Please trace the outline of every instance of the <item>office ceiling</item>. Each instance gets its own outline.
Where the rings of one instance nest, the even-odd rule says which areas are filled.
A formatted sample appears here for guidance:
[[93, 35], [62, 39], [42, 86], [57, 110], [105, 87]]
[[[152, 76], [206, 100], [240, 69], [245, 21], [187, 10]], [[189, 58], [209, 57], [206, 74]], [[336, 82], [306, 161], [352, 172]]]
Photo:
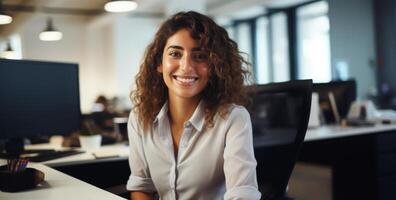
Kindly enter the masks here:
[[[98, 15], [104, 13], [104, 4], [109, 0], [3, 0], [3, 5], [4, 9], [12, 14], [16, 15], [22, 12], [37, 12], [50, 13], [54, 14], [58, 11], [61, 11], [56, 14], [88, 15]], [[151, 10], [157, 11], [158, 9], [152, 3], [163, 3], [166, 1], [158, 0], [136, 0], [139, 4], [138, 11], [147, 11], [148, 7]]]
[[[19, 26], [23, 25], [23, 22], [30, 18], [37, 13], [52, 14], [77, 15], [82, 16], [91, 16], [93, 17], [106, 14], [103, 8], [105, 3], [109, 0], [3, 0], [3, 7], [2, 9], [13, 16], [13, 22], [8, 25], [4, 25], [0, 26], [0, 36], [6, 36], [8, 35]], [[235, 12], [250, 7], [259, 6], [263, 8], [268, 7], [282, 7], [302, 3], [310, 0], [202, 0], [206, 2], [207, 14], [217, 17], [220, 13], [223, 17], [229, 17], [235, 14]], [[140, 6], [136, 10], [131, 13], [131, 16], [150, 17], [155, 17], [164, 13], [168, 0], [136, 0]]]
[[[79, 14], [92, 15], [104, 13], [103, 6], [109, 0], [3, 0], [4, 9], [9, 11], [13, 15], [17, 15], [21, 12], [35, 12], [54, 13], [57, 11], [64, 11], [63, 14]], [[237, 5], [241, 8], [257, 5], [271, 7], [283, 7], [308, 1], [310, 0], [202, 0], [206, 2], [206, 6], [208, 11], [214, 10], [232, 5]], [[135, 0], [140, 4], [136, 12], [162, 12], [168, 1], [166, 0]]]

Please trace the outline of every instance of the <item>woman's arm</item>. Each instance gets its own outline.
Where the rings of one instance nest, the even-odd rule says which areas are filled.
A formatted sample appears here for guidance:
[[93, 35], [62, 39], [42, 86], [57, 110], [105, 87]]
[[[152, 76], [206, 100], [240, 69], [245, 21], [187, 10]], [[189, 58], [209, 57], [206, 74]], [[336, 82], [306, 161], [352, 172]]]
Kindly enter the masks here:
[[250, 117], [248, 111], [243, 107], [239, 106], [232, 109], [227, 122], [227, 130], [226, 143], [224, 151], [224, 170], [226, 182], [226, 192], [224, 198], [226, 200], [242, 199], [247, 200], [255, 200], [260, 199], [261, 194], [258, 190], [256, 171], [256, 167], [257, 163], [254, 156], [252, 132]]
[[[147, 161], [146, 160], [144, 152], [142, 136], [143, 132], [141, 129], [133, 112], [132, 111], [129, 118], [128, 127], [129, 147], [130, 151], [129, 158], [129, 162], [131, 174], [128, 180], [127, 185], [127, 190], [134, 191], [138, 191], [137, 194], [138, 196], [133, 199], [149, 199], [147, 198], [143, 198], [145, 194], [151, 194], [157, 192], [152, 181], [149, 170]], [[132, 194], [131, 193], [131, 197], [136, 195]], [[143, 195], [139, 195], [139, 193], [143, 193]]]
[[130, 196], [131, 198], [131, 200], [150, 200], [154, 199], [151, 197], [153, 196], [149, 194], [144, 192], [137, 191], [133, 191]]

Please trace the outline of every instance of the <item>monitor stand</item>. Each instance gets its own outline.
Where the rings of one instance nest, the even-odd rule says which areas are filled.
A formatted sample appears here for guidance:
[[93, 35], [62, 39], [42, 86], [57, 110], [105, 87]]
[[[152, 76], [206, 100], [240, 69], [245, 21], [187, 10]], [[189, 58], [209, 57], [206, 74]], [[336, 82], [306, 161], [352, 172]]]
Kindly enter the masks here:
[[22, 138], [12, 138], [14, 139], [10, 139], [7, 141], [5, 143], [4, 149], [5, 153], [11, 156], [16, 156], [20, 154], [20, 153], [24, 151], [24, 139]]

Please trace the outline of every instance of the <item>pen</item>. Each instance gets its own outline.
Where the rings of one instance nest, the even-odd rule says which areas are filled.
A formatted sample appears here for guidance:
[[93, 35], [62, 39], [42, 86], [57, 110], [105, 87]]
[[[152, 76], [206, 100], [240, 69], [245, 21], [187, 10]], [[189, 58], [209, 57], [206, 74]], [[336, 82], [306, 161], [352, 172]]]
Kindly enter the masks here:
[[16, 163], [15, 170], [14, 171], [15, 173], [19, 171], [20, 164], [20, 160], [18, 159], [17, 158]]

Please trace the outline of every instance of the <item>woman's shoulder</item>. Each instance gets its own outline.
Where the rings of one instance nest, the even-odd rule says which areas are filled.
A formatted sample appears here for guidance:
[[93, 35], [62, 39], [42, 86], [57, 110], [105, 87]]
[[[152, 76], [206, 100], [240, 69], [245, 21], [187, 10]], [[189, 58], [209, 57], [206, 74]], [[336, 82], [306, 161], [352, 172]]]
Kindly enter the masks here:
[[250, 120], [250, 115], [248, 111], [244, 106], [235, 104], [230, 104], [228, 108], [227, 120], [242, 119]]
[[227, 109], [228, 113], [223, 117], [218, 118], [218, 122], [215, 122], [216, 126], [221, 127], [223, 127], [227, 134], [228, 134], [229, 130], [233, 129], [234, 130], [240, 130], [247, 126], [251, 126], [251, 122], [250, 115], [248, 111], [245, 107], [240, 105], [233, 104], [228, 106]]
[[129, 114], [128, 123], [135, 122], [136, 122], [137, 118], [137, 112], [132, 109]]
[[138, 133], [141, 132], [137, 130], [140, 130], [140, 123], [138, 121], [138, 114], [132, 109], [130, 112], [128, 120], [128, 127], [133, 129], [134, 130], [136, 131], [133, 131]]

